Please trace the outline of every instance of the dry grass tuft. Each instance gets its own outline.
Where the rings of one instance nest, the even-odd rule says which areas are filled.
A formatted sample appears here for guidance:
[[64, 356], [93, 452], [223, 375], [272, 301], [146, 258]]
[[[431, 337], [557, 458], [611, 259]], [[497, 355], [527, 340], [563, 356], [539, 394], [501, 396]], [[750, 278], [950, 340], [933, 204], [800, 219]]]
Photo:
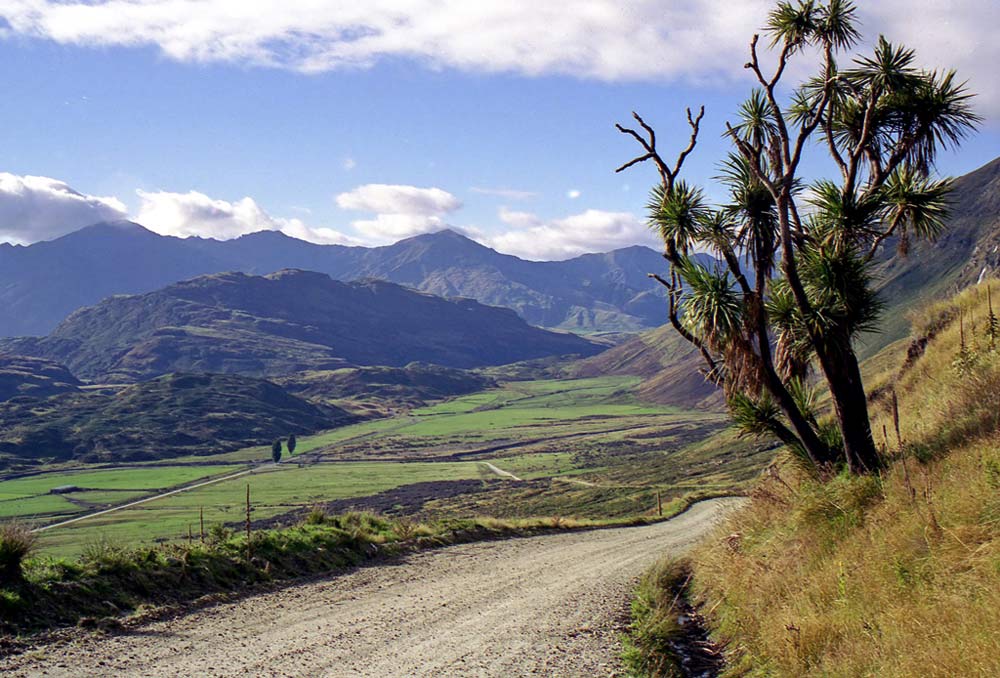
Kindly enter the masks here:
[[31, 554], [35, 547], [37, 538], [30, 528], [16, 521], [11, 521], [0, 524], [0, 584], [18, 583], [22, 578], [22, 566], [26, 558]]
[[[891, 379], [899, 404], [899, 440], [896, 436], [890, 398], [880, 398], [874, 406], [874, 427], [895, 462], [882, 478], [839, 476], [823, 484], [801, 475], [789, 463], [763, 478], [749, 505], [711, 542], [695, 553], [694, 591], [716, 626], [717, 640], [729, 645], [729, 676], [1000, 676], [1000, 479], [1000, 357], [987, 336], [986, 288], [982, 285], [928, 311], [925, 322], [935, 335], [908, 368]], [[994, 304], [1000, 299], [1000, 286], [992, 281]]]

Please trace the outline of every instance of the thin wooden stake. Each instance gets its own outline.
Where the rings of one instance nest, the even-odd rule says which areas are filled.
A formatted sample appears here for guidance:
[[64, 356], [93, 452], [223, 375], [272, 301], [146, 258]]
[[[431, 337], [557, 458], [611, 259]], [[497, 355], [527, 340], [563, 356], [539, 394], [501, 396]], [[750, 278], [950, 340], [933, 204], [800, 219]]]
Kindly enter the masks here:
[[205, 541], [205, 536], [204, 513], [204, 509], [202, 506], [200, 509], [200, 540], [203, 545]]
[[190, 523], [188, 526], [188, 538], [189, 544], [193, 542], [193, 538], [192, 527]]
[[902, 443], [900, 431], [900, 421], [897, 394], [893, 388], [892, 395], [892, 406], [893, 420], [895, 431], [897, 438], [897, 445], [902, 449]]
[[661, 518], [663, 514], [662, 508], [661, 493], [658, 489], [656, 493], [657, 505], [658, 514]]
[[246, 519], [245, 523], [247, 546], [247, 561], [250, 562], [251, 558], [251, 514], [250, 491], [250, 485], [248, 482], [246, 489]]

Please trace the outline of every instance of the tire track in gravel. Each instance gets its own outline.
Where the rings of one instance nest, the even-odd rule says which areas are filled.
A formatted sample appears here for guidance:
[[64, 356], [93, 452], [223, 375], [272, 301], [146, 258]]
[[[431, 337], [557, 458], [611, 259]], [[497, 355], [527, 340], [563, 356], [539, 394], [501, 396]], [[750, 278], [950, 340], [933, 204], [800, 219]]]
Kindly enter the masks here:
[[0, 673], [6, 676], [249, 676], [272, 677], [309, 676], [441, 676], [618, 676], [619, 635], [624, 629], [629, 594], [643, 571], [664, 553], [682, 553], [705, 535], [721, 516], [742, 502], [738, 498], [701, 501], [670, 521], [647, 526], [567, 533], [456, 546], [418, 553], [385, 565], [363, 568], [323, 581], [306, 583], [150, 623], [120, 635], [105, 636], [81, 631], [66, 639], [0, 661]]

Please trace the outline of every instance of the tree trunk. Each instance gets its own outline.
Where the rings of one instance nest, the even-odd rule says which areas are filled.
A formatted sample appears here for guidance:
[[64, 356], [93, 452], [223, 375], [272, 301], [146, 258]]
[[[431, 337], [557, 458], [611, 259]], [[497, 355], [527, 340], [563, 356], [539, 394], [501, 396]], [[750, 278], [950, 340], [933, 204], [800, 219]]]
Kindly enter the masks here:
[[850, 470], [854, 473], [873, 473], [882, 469], [884, 465], [875, 445], [871, 429], [866, 394], [856, 356], [847, 337], [841, 337], [839, 345], [835, 344], [832, 350], [828, 347], [817, 351], [830, 390], [843, 440], [846, 459]]
[[776, 399], [779, 405], [789, 421], [797, 437], [797, 442], [801, 444], [812, 461], [818, 467], [831, 461], [828, 447], [820, 439], [816, 432], [799, 409], [794, 400], [776, 374], [765, 366], [765, 375], [767, 379], [767, 388]]

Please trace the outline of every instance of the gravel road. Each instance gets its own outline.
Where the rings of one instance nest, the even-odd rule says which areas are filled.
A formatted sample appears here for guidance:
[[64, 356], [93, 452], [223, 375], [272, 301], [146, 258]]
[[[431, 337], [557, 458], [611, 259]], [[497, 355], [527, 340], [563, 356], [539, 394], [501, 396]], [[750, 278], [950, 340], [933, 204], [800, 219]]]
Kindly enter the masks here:
[[649, 526], [559, 534], [456, 546], [412, 555], [397, 562], [359, 569], [324, 581], [298, 585], [147, 624], [122, 635], [100, 635], [82, 631], [68, 639], [0, 661], [0, 674], [7, 676], [340, 676], [505, 676], [618, 676], [619, 633], [623, 630], [629, 594], [643, 570], [664, 553], [682, 553], [706, 533], [723, 513], [739, 504], [738, 498], [702, 501], [671, 521]]

